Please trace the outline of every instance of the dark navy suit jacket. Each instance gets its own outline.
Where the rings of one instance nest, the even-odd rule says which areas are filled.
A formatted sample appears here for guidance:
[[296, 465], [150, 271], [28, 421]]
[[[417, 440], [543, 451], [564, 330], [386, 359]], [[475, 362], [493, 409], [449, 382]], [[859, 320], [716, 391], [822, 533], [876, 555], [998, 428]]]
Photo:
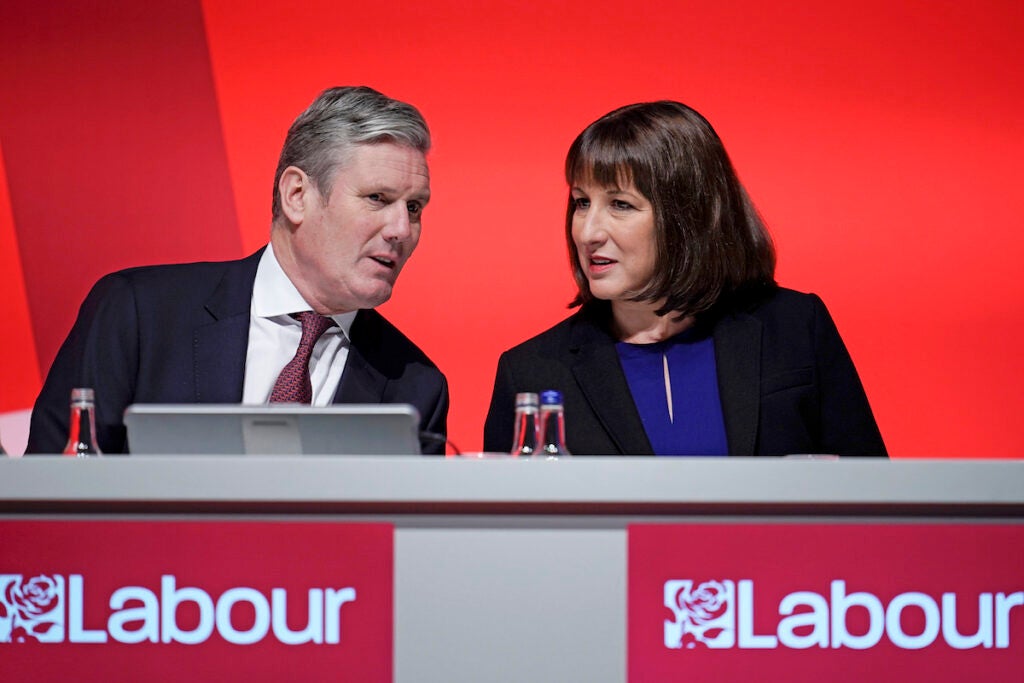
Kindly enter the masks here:
[[[719, 390], [730, 455], [832, 454], [862, 456], [886, 456], [886, 450], [855, 367], [823, 302], [816, 296], [776, 287], [744, 296], [698, 323], [710, 327], [714, 342]], [[511, 448], [515, 393], [556, 389], [564, 394], [567, 448], [576, 455], [649, 455], [653, 452], [620, 364], [614, 339], [607, 330], [611, 311], [607, 302], [595, 301], [549, 330], [509, 350], [500, 357], [484, 434], [484, 450], [504, 452]]]
[[[238, 403], [242, 401], [252, 291], [262, 250], [242, 260], [142, 267], [125, 270], [105, 276], [93, 288], [82, 305], [75, 324], [58, 353], [34, 407], [26, 453], [59, 453], [67, 440], [70, 390], [74, 387], [95, 388], [98, 445], [104, 453], [124, 453], [129, 450], [122, 418], [124, 409], [132, 403]], [[420, 411], [422, 431], [445, 435], [448, 406], [448, 390], [445, 377], [417, 347], [374, 310], [360, 310], [353, 324], [348, 359], [333, 402], [338, 403], [410, 403]], [[444, 453], [444, 443], [428, 437], [422, 440], [423, 453]]]

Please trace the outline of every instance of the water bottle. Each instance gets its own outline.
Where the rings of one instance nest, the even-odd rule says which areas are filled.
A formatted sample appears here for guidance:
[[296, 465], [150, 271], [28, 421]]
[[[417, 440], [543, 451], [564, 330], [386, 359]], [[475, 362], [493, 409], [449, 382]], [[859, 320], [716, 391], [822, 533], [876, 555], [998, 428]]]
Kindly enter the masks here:
[[71, 390], [70, 408], [69, 437], [62, 455], [74, 457], [92, 457], [102, 455], [96, 443], [95, 426], [95, 396], [93, 388], [75, 388]]
[[538, 420], [539, 406], [538, 394], [530, 392], [516, 393], [515, 405], [514, 438], [511, 455], [528, 457], [536, 454], [539, 441], [539, 424]]
[[565, 444], [565, 431], [563, 399], [559, 391], [549, 390], [541, 393], [540, 400], [540, 429], [542, 437], [540, 455], [550, 457], [567, 456], [571, 455]]

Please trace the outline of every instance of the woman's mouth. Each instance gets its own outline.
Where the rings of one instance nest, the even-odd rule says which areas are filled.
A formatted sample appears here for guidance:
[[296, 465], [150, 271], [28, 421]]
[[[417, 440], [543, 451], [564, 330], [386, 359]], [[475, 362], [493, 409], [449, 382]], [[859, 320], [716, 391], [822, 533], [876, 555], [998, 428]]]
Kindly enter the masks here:
[[588, 261], [588, 271], [591, 273], [601, 273], [611, 268], [616, 262], [615, 260], [606, 258], [602, 256], [591, 256]]

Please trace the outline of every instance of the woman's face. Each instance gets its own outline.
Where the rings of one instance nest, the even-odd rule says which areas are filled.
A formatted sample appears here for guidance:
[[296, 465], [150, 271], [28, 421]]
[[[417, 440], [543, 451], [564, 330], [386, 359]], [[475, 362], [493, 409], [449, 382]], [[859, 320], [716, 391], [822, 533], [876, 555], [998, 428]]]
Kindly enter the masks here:
[[581, 266], [588, 280], [592, 295], [596, 298], [614, 302], [629, 300], [648, 285], [654, 273], [656, 258], [655, 222], [653, 206], [631, 183], [621, 186], [603, 186], [588, 180], [572, 186], [571, 193], [574, 203], [571, 232]]

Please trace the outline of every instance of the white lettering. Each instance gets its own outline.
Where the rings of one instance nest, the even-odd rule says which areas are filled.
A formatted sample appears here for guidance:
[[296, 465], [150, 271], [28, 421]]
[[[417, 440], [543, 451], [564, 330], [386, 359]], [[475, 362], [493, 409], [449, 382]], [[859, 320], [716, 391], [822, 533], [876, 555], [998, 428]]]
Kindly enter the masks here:
[[302, 631], [292, 631], [287, 624], [287, 592], [281, 588], [275, 588], [271, 590], [272, 613], [272, 626], [274, 634], [278, 640], [285, 644], [294, 645], [310, 642], [322, 644], [324, 635], [324, 597], [322, 589], [315, 588], [308, 591], [308, 624]]
[[1024, 605], [1024, 592], [1015, 592], [1008, 595], [1001, 593], [996, 594], [996, 616], [995, 621], [996, 639], [996, 648], [1008, 648], [1010, 639], [1009, 636], [1009, 615], [1012, 608], [1019, 606]]
[[[780, 615], [789, 615], [780, 622], [778, 629], [779, 642], [788, 648], [803, 649], [814, 647], [826, 648], [829, 644], [829, 605], [822, 595], [812, 592], [796, 592], [786, 596], [780, 604], [779, 611]], [[796, 607], [802, 605], [809, 606], [812, 611], [794, 614]], [[811, 626], [811, 632], [805, 636], [797, 634], [796, 629]]]
[[986, 648], [991, 648], [993, 644], [993, 596], [990, 592], [980, 594], [978, 600], [978, 629], [976, 633], [968, 636], [960, 633], [958, 629], [956, 603], [957, 597], [955, 593], [943, 593], [942, 598], [942, 630], [945, 641], [952, 647], [958, 649], [967, 649], [982, 646]]
[[[266, 635], [270, 626], [270, 607], [265, 596], [251, 587], [231, 588], [221, 596], [216, 605], [216, 625], [221, 636], [229, 642], [241, 645], [247, 645], [255, 643], [263, 639]], [[247, 631], [241, 631], [235, 628], [231, 620], [231, 611], [235, 604], [245, 601], [251, 604], [255, 612], [254, 625]]]
[[328, 644], [338, 644], [340, 640], [340, 611], [343, 603], [355, 601], [356, 597], [356, 591], [352, 586], [337, 590], [329, 588], [325, 590], [325, 622], [326, 630], [324, 641]]
[[[141, 586], [125, 586], [117, 589], [110, 595], [106, 629], [85, 629], [84, 602], [84, 580], [82, 574], [69, 574], [66, 585], [67, 642], [104, 643], [111, 641], [127, 644], [152, 643], [195, 645], [207, 641], [215, 631], [228, 643], [247, 646], [264, 640], [271, 630], [278, 641], [286, 645], [341, 643], [341, 607], [356, 600], [357, 595], [355, 587], [333, 588], [309, 588], [307, 594], [307, 615], [304, 626], [300, 620], [294, 630], [289, 622], [287, 589], [272, 588], [269, 597], [255, 588], [242, 586], [228, 589], [216, 599], [200, 587], [178, 587], [176, 575], [168, 574], [160, 576], [160, 593]], [[251, 605], [253, 617], [251, 626], [239, 629], [236, 606], [241, 603]], [[750, 639], [755, 642], [772, 637], [751, 635]], [[752, 582], [748, 581], [747, 600], [751, 600]], [[244, 607], [241, 624], [247, 623]], [[179, 616], [185, 616], [185, 627], [179, 620]], [[178, 613], [184, 605], [184, 615]]]
[[[154, 643], [159, 642], [159, 601], [154, 593], [142, 587], [133, 586], [119, 589], [110, 597], [110, 607], [115, 611], [108, 620], [107, 628], [113, 640], [124, 643], [140, 643], [147, 640]], [[139, 601], [143, 605], [136, 607], [124, 608], [129, 601]], [[128, 630], [127, 625], [134, 622], [142, 622], [140, 627]]]
[[[831, 596], [832, 612], [831, 617], [832, 635], [831, 648], [849, 647], [855, 649], [866, 649], [874, 646], [880, 641], [884, 627], [884, 611], [880, 600], [870, 593], [858, 592], [846, 595], [846, 581], [834, 579], [831, 583]], [[869, 617], [869, 627], [864, 635], [852, 635], [847, 629], [847, 612], [849, 608], [858, 606], [867, 609]]]
[[[176, 589], [176, 578], [172, 575], [163, 575], [161, 579], [161, 638], [163, 643], [178, 642], [186, 644], [198, 644], [208, 639], [213, 631], [215, 618], [213, 602], [209, 595], [201, 589], [192, 587], [188, 588]], [[193, 631], [186, 631], [179, 628], [177, 621], [178, 606], [187, 602], [195, 602], [199, 609], [199, 623]]]
[[[942, 642], [957, 650], [977, 648], [1007, 649], [1010, 645], [1012, 626], [1019, 625], [1024, 615], [1013, 609], [1024, 607], [1024, 591], [1009, 593], [984, 592], [977, 594], [977, 627], [972, 630], [972, 614], [958, 615], [958, 602], [966, 602], [962, 595], [952, 592], [941, 593], [941, 598], [917, 590], [896, 594], [887, 604], [871, 592], [847, 592], [847, 581], [838, 579], [831, 581], [828, 596], [812, 591], [798, 591], [785, 595], [779, 603], [775, 633], [756, 633], [754, 580], [745, 579], [735, 582], [734, 607], [735, 621], [723, 633], [729, 638], [717, 647], [737, 647], [743, 649], [773, 649], [779, 647], [795, 649], [826, 648], [872, 649], [885, 638], [894, 647], [906, 650], [921, 650]], [[354, 588], [328, 591], [325, 597], [326, 612], [326, 642], [337, 643], [340, 629], [340, 604], [355, 597]], [[673, 597], [677, 585], [691, 585], [691, 580], [666, 581], [666, 596], [671, 583]], [[667, 629], [665, 647], [678, 648], [677, 639], [670, 639]], [[313, 624], [314, 594], [310, 590], [310, 624]], [[274, 602], [274, 611], [284, 614], [285, 606]], [[767, 625], [763, 618], [758, 624], [764, 629]], [[964, 621], [968, 631], [960, 632]]]
[[753, 633], [754, 628], [753, 599], [753, 582], [749, 580], [740, 580], [737, 585], [737, 602], [738, 640], [740, 648], [763, 649], [770, 649], [778, 647], [778, 637], [770, 635], [757, 635]]
[[83, 627], [83, 576], [78, 574], [73, 574], [68, 577], [68, 618], [69, 634], [68, 638], [70, 642], [93, 643], [102, 643], [107, 642], [107, 633], [102, 630], [88, 630]]
[[[921, 649], [930, 645], [935, 641], [940, 629], [940, 612], [937, 604], [930, 596], [919, 592], [906, 592], [895, 597], [887, 608], [885, 618], [886, 632], [892, 643], [901, 648], [908, 649]], [[910, 606], [917, 607], [923, 611], [925, 623], [921, 634], [915, 636], [909, 635], [903, 630], [901, 619], [903, 610]]]

